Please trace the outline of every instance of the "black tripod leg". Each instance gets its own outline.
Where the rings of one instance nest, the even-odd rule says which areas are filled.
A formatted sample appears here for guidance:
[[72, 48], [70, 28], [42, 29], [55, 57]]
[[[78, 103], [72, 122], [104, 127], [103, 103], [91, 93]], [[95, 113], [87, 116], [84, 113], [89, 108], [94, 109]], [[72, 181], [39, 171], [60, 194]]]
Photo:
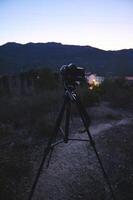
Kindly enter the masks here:
[[49, 154], [49, 156], [46, 167], [48, 168], [52, 157], [52, 152], [53, 154], [54, 147], [51, 147]]
[[68, 142], [69, 128], [70, 118], [71, 104], [70, 100], [68, 98], [66, 106], [66, 113], [65, 126], [65, 131], [64, 142], [67, 143]]
[[59, 130], [60, 126], [63, 116], [65, 109], [66, 103], [66, 99], [64, 99], [64, 102], [62, 106], [56, 122], [55, 127], [53, 133], [50, 138], [47, 145], [46, 149], [44, 149], [44, 152], [43, 157], [41, 162], [36, 176], [34, 181], [29, 195], [28, 200], [31, 200], [33, 196], [38, 180], [41, 174], [42, 169], [48, 154], [49, 154], [49, 153], [51, 149], [51, 145], [53, 141], [57, 136], [57, 134]]
[[83, 106], [79, 98], [75, 98], [77, 99], [75, 101], [81, 117], [86, 130], [89, 138], [90, 140], [90, 142], [92, 146], [96, 156], [100, 165], [101, 169], [103, 173], [103, 175], [105, 179], [111, 193], [112, 197], [113, 200], [116, 200], [113, 189], [110, 182], [108, 177], [106, 173], [103, 165], [97, 150], [95, 144], [95, 143], [92, 137], [88, 128], [88, 124], [87, 121], [89, 121], [85, 118], [88, 116], [87, 112]]

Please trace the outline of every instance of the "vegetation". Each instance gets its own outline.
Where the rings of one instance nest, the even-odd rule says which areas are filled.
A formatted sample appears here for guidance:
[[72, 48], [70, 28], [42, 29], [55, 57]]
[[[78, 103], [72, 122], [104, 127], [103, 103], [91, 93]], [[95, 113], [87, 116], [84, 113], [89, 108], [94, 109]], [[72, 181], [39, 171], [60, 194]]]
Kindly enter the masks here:
[[133, 103], [133, 84], [130, 82], [129, 82], [123, 78], [119, 78], [115, 79], [108, 78], [104, 80], [101, 85], [95, 86], [94, 86], [92, 90], [89, 90], [87, 86], [88, 85], [83, 85], [80, 89], [80, 94], [82, 98], [82, 100], [85, 106], [91, 106], [95, 104], [97, 104], [102, 101], [108, 101], [113, 106], [119, 107], [123, 107], [127, 108], [131, 106]]
[[33, 167], [34, 160], [40, 162], [41, 157], [42, 153], [41, 151], [44, 147], [46, 138], [52, 133], [54, 122], [59, 108], [62, 101], [62, 91], [55, 78], [55, 75], [49, 70], [45, 70], [35, 82], [35, 90], [33, 94], [27, 95], [22, 94], [20, 95], [8, 93], [1, 93], [0, 102], [0, 140], [1, 138], [0, 147], [0, 154], [2, 165], [0, 172], [1, 176], [0, 183], [0, 199], [8, 200], [21, 199], [19, 200], [25, 199], [28, 191], [27, 187], [30, 187], [31, 185], [34, 170]]
[[[24, 199], [23, 195], [21, 197], [20, 193], [23, 194], [26, 186], [31, 183], [33, 174], [32, 167], [34, 159], [40, 160], [42, 151], [41, 153], [40, 147], [44, 146], [45, 141], [52, 131], [55, 120], [60, 107], [62, 103], [63, 91], [58, 75], [52, 72], [51, 70], [46, 69], [42, 71], [34, 81], [35, 90], [32, 94], [28, 95], [18, 95], [5, 93], [2, 91], [0, 95], [0, 137], [1, 141], [0, 146], [0, 153], [1, 159], [3, 163], [0, 172], [1, 176], [0, 185], [0, 199], [8, 200], [10, 195], [11, 196], [10, 200], [15, 199]], [[86, 107], [91, 106], [98, 103], [103, 100], [108, 101], [114, 106], [125, 107], [130, 107], [133, 101], [133, 87], [123, 79], [112, 80], [107, 78], [100, 86], [95, 86], [93, 90], [89, 90], [87, 84], [83, 84], [77, 88], [77, 90], [82, 99], [83, 103]], [[107, 116], [111, 118], [114, 116]], [[37, 157], [39, 153], [40, 157]]]
[[119, 78], [115, 80], [107, 79], [102, 83], [101, 88], [102, 93], [103, 97], [103, 99], [110, 102], [113, 106], [122, 107], [130, 107], [132, 105], [133, 99], [133, 87], [132, 83], [131, 83], [127, 81], [123, 78]]

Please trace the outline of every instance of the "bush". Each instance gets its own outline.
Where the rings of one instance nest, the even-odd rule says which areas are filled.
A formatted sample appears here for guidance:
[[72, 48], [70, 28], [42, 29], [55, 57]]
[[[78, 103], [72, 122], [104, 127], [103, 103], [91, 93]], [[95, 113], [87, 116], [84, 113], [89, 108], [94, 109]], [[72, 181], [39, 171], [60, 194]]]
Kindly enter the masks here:
[[37, 77], [35, 77], [34, 82], [34, 86], [36, 91], [38, 91], [46, 89], [48, 90], [48, 89], [52, 90], [57, 88], [58, 86], [58, 81], [57, 77], [53, 71], [49, 69], [46, 68], [42, 70], [38, 73]]
[[103, 82], [101, 86], [101, 90], [103, 91], [104, 100], [110, 101], [113, 106], [126, 107], [131, 106], [131, 105], [133, 101], [133, 89], [132, 85], [129, 84], [126, 80], [122, 78], [117, 78], [119, 79], [113, 80], [107, 79]]
[[101, 96], [101, 88], [99, 86], [95, 86], [91, 91], [88, 87], [88, 85], [84, 84], [86, 85], [81, 86], [79, 89], [79, 93], [81, 97], [83, 103], [87, 108], [87, 106], [91, 106], [95, 104], [98, 104], [100, 102], [102, 94]]

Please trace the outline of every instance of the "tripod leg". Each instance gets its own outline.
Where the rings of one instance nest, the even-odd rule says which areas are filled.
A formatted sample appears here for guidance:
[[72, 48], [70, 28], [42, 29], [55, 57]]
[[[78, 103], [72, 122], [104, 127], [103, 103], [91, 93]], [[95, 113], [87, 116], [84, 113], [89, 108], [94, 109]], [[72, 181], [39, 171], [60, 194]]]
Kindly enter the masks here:
[[88, 116], [87, 112], [83, 106], [79, 98], [77, 97], [75, 101], [79, 112], [84, 125], [87, 132], [88, 136], [90, 140], [90, 142], [92, 146], [96, 156], [100, 165], [103, 175], [108, 186], [111, 193], [112, 197], [113, 200], [116, 200], [113, 189], [110, 182], [105, 170], [102, 162], [99, 155], [95, 145], [95, 143], [92, 137], [88, 128], [88, 124], [87, 121], [89, 121], [85, 118], [89, 118], [86, 116]]
[[55, 147], [51, 147], [49, 154], [50, 154], [48, 160], [46, 167], [48, 168], [50, 163], [51, 157], [52, 159], [52, 155], [54, 148]]
[[43, 157], [41, 162], [36, 176], [34, 181], [29, 195], [28, 200], [31, 200], [33, 196], [37, 183], [41, 174], [42, 169], [48, 154], [49, 154], [49, 153], [51, 149], [51, 145], [55, 137], [56, 139], [57, 135], [57, 134], [59, 130], [60, 126], [63, 116], [65, 109], [66, 103], [66, 99], [64, 99], [64, 102], [62, 106], [56, 122], [55, 127], [53, 133], [50, 138], [47, 145], [46, 149], [44, 149], [44, 152]]
[[70, 117], [71, 103], [69, 99], [67, 100], [66, 109], [66, 116], [65, 127], [65, 131], [64, 142], [67, 143], [68, 141], [69, 129]]

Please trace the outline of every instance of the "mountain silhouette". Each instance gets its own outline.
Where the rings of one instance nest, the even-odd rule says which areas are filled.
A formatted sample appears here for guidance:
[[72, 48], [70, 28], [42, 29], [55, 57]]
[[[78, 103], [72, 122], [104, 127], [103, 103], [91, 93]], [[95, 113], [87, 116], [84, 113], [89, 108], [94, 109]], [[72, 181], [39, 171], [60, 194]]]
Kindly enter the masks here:
[[89, 46], [68, 45], [64, 45], [60, 43], [51, 42], [45, 43], [32, 43], [22, 44], [10, 42], [0, 46], [0, 74], [20, 73], [21, 72], [27, 71], [32, 69], [51, 68], [56, 70], [60, 68], [62, 65], [66, 64], [73, 63], [81, 67], [85, 67], [88, 71], [102, 75], [110, 74], [113, 75], [133, 75], [133, 49], [126, 49], [115, 51], [107, 51], [96, 48]]

